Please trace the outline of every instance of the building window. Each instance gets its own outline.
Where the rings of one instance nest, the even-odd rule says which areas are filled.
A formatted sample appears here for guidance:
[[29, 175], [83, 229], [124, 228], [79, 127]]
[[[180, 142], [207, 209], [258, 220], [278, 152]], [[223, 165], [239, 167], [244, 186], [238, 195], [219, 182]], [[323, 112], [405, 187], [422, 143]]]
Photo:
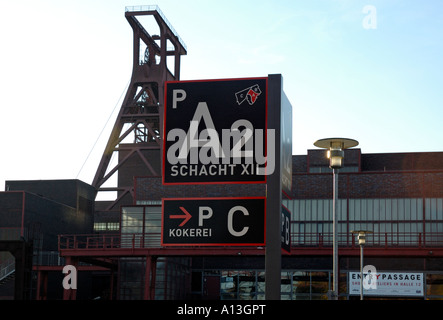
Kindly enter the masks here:
[[161, 206], [129, 206], [127, 207], [122, 207], [121, 224], [122, 243], [126, 246], [132, 246], [133, 240], [135, 245], [145, 247], [161, 247]]
[[119, 229], [119, 223], [117, 222], [108, 222], [107, 225], [107, 230], [114, 231], [118, 231]]
[[101, 231], [106, 230], [106, 223], [94, 223], [94, 231]]
[[97, 222], [95, 223], [94, 224], [94, 231], [118, 231], [119, 229], [119, 223], [117, 222]]

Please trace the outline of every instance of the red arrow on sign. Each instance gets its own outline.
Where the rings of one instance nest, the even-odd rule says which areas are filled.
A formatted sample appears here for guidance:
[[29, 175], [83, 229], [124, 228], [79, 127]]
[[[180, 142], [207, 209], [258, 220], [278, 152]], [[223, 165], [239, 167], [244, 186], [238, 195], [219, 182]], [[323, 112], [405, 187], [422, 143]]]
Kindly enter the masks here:
[[180, 208], [184, 213], [184, 215], [169, 215], [170, 219], [184, 219], [182, 223], [179, 226], [181, 227], [185, 225], [191, 218], [192, 217], [190, 213], [183, 207], [180, 207]]

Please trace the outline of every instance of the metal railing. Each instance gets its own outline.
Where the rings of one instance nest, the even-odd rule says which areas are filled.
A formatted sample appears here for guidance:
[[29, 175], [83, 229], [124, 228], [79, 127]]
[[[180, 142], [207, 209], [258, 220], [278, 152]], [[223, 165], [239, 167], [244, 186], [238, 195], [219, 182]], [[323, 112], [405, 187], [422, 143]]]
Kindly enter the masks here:
[[184, 49], [187, 50], [186, 44], [184, 43], [183, 39], [179, 36], [177, 31], [176, 31], [172, 25], [168, 20], [164, 14], [157, 5], [140, 5], [136, 6], [129, 6], [125, 7], [125, 12], [134, 12], [153, 11], [157, 11], [159, 14], [171, 31], [177, 38]]
[[[366, 247], [376, 247], [380, 248], [399, 247], [414, 247], [418, 248], [433, 247], [443, 247], [443, 233], [437, 232], [432, 233], [412, 232], [379, 232], [379, 233], [366, 234]], [[306, 246], [327, 247], [332, 246], [333, 238], [332, 232], [327, 233], [292, 233], [292, 246]], [[337, 233], [338, 245], [341, 247], [358, 247], [356, 236], [349, 233]]]
[[0, 281], [7, 277], [15, 271], [15, 258], [11, 258], [0, 264]]
[[[68, 249], [104, 249], [127, 248], [161, 248], [160, 233], [143, 234], [141, 233], [134, 233], [132, 234], [110, 234], [66, 235], [59, 235], [59, 250]], [[418, 248], [443, 247], [443, 233], [400, 232], [394, 233], [381, 232], [367, 235], [365, 247], [369, 247], [386, 248], [386, 249], [399, 247], [410, 248]], [[332, 247], [332, 241], [333, 237], [332, 233], [291, 233], [291, 247], [312, 247], [313, 250], [328, 247]], [[358, 242], [355, 236], [349, 233], [338, 233], [338, 246], [345, 248], [351, 248], [358, 247]]]
[[112, 234], [90, 235], [59, 235], [59, 249], [107, 249], [124, 248], [157, 248], [161, 247], [160, 240], [160, 233], [150, 234], [134, 233], [132, 234]]

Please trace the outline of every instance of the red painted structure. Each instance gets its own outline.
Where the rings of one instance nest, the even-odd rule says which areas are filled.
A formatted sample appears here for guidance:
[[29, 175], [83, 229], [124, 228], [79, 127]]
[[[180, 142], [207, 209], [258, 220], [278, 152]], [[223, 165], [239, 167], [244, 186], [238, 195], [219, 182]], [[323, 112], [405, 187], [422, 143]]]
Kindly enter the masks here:
[[[78, 267], [78, 271], [89, 270], [103, 270], [104, 267], [96, 266], [82, 267], [77, 264], [82, 260], [91, 262], [100, 265], [108, 264], [110, 268], [117, 265], [119, 257], [145, 257], [148, 262], [145, 272], [152, 276], [146, 277], [144, 299], [151, 300], [155, 293], [156, 260], [160, 257], [185, 256], [203, 256], [207, 257], [214, 256], [264, 256], [265, 252], [263, 247], [171, 247], [150, 248], [144, 245], [143, 237], [131, 236], [122, 236], [118, 234], [99, 235], [93, 234], [89, 235], [59, 235], [59, 251], [61, 256], [67, 258], [67, 263]], [[408, 246], [408, 242], [396, 247], [386, 246], [372, 246], [368, 242], [365, 249], [365, 257], [415, 257], [424, 258], [428, 257], [443, 258], [443, 246], [421, 242], [419, 246]], [[281, 251], [284, 256], [306, 257], [332, 256], [332, 247], [322, 245], [310, 246], [308, 240], [304, 247], [291, 247], [291, 254]], [[341, 259], [348, 257], [357, 257], [361, 254], [359, 247], [356, 243], [355, 238], [349, 235], [348, 241], [339, 243], [339, 255]], [[75, 299], [75, 290], [64, 290], [64, 299]], [[311, 237], [332, 237], [332, 234], [315, 235]], [[45, 286], [43, 277], [38, 283], [39, 288]], [[40, 269], [40, 271], [61, 270], [61, 266], [54, 269]], [[381, 236], [389, 237], [385, 233]], [[124, 248], [120, 245], [125, 242]], [[36, 299], [42, 299], [41, 295]]]

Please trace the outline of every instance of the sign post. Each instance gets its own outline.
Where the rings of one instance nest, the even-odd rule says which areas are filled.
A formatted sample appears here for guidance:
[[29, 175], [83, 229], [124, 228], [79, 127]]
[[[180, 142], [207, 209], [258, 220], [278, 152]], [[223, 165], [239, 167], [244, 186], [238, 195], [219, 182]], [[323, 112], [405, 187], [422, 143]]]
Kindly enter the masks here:
[[280, 300], [281, 288], [281, 232], [282, 192], [289, 194], [292, 186], [292, 108], [283, 90], [282, 76], [280, 74], [268, 75], [268, 128], [275, 131], [275, 169], [272, 174], [267, 176], [266, 238], [265, 271], [265, 295], [267, 300]]
[[269, 75], [268, 80], [268, 104], [269, 108], [268, 119], [268, 128], [275, 131], [275, 171], [267, 177], [267, 197], [266, 236], [265, 261], [265, 296], [267, 300], [280, 300], [281, 282], [281, 234], [280, 230], [281, 224], [282, 183], [281, 177], [280, 156], [281, 151], [280, 138], [281, 86], [281, 75]]
[[[165, 103], [163, 145], [163, 159], [162, 176], [164, 185], [179, 184], [266, 183], [267, 192], [266, 199], [254, 199], [254, 203], [261, 203], [262, 208], [254, 207], [254, 219], [248, 206], [257, 206], [245, 202], [249, 198], [222, 201], [209, 198], [196, 200], [181, 199], [178, 203], [163, 199], [163, 212], [162, 245], [249, 245], [265, 245], [265, 275], [266, 281], [265, 294], [267, 300], [279, 300], [281, 281], [282, 219], [282, 193], [290, 194], [292, 179], [292, 108], [282, 88], [282, 75], [277, 74], [262, 78], [226, 79], [216, 80], [165, 82]], [[284, 222], [289, 221], [285, 233], [290, 231], [290, 212], [288, 217], [284, 211]], [[243, 219], [239, 226], [233, 224], [234, 215]], [[256, 230], [257, 238], [253, 237], [252, 230]], [[216, 203], [207, 203], [207, 201], [219, 201]], [[290, 247], [286, 242], [286, 251]], [[228, 220], [222, 222], [216, 219]]]

